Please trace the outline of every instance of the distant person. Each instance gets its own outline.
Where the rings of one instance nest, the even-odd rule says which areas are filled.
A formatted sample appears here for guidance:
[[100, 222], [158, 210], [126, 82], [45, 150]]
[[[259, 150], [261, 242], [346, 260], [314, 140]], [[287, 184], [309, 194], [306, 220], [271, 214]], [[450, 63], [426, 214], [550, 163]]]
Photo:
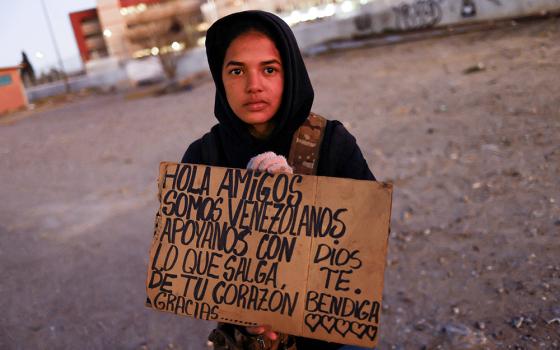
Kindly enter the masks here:
[[22, 52], [22, 60], [20, 64], [22, 68], [20, 72], [21, 76], [22, 79], [25, 86], [30, 86], [34, 85], [36, 81], [35, 77], [35, 73], [33, 67], [26, 54], [23, 50]]
[[[206, 52], [216, 91], [215, 96], [214, 113], [218, 123], [210, 131], [190, 145], [182, 158], [182, 162], [265, 171], [272, 174], [285, 173], [297, 173], [367, 180], [376, 180], [353, 137], [339, 121], [325, 119], [310, 112], [315, 95], [296, 40], [289, 26], [280, 18], [270, 13], [259, 11], [246, 11], [227, 16], [214, 23], [208, 30], [206, 40]], [[273, 325], [250, 327], [221, 323], [211, 335], [215, 349], [291, 349], [358, 349], [360, 348], [278, 333]]]

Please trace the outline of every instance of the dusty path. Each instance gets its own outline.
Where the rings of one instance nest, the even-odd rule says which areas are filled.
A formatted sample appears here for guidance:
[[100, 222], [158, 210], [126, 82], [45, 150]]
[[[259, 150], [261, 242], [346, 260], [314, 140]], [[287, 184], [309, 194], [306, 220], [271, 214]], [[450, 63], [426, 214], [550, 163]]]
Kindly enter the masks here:
[[[552, 19], [494, 31], [381, 47], [333, 53], [306, 59], [316, 91], [315, 112], [343, 121], [357, 138], [377, 178], [396, 183], [387, 272], [380, 349], [509, 349], [551, 349], [560, 348], [560, 62], [560, 20]], [[206, 349], [205, 336], [212, 325], [143, 309], [145, 267], [155, 207], [155, 179], [159, 160], [178, 160], [188, 143], [212, 126], [213, 86], [208, 82], [187, 93], [126, 101], [121, 94], [92, 97], [0, 124], [0, 281], [0, 349], [84, 349], [95, 348]], [[468, 75], [463, 71], [480, 63], [484, 70]]]

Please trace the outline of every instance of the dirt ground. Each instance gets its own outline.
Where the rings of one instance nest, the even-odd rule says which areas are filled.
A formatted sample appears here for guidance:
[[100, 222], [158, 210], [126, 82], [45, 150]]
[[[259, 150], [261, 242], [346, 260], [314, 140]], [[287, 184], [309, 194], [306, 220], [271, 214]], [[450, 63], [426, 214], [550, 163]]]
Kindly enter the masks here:
[[[387, 46], [335, 52], [306, 59], [316, 92], [315, 112], [340, 120], [353, 132], [378, 180], [395, 182], [392, 228], [389, 244], [379, 349], [560, 349], [560, 39], [560, 20], [556, 18], [494, 30]], [[156, 176], [160, 160], [179, 160], [187, 145], [213, 125], [213, 84], [206, 82], [191, 91], [154, 98], [126, 99], [123, 93], [91, 96], [55, 107], [0, 117], [0, 309], [0, 349], [206, 349], [206, 337], [213, 324], [144, 309], [146, 263], [156, 203]]]

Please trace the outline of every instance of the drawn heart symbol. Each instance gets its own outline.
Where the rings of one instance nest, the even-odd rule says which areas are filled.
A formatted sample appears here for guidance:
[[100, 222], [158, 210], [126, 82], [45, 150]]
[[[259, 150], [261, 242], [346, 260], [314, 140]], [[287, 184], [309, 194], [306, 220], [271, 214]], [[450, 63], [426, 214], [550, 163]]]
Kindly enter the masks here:
[[360, 339], [362, 339], [366, 331], [367, 325], [360, 323], [356, 322], [352, 322], [351, 324], [350, 331], [354, 334]]
[[344, 337], [348, 332], [350, 329], [350, 322], [346, 320], [342, 319], [338, 319], [336, 322], [335, 327], [338, 332]]
[[377, 334], [377, 330], [378, 330], [377, 326], [374, 326], [368, 325], [366, 334], [370, 340], [374, 340]]
[[319, 315], [313, 314], [307, 314], [304, 321], [311, 331], [311, 332], [315, 332], [315, 331], [319, 324], [321, 320], [321, 318]]
[[333, 327], [334, 329], [335, 324], [336, 318], [335, 318], [331, 316], [323, 316], [321, 317], [322, 321], [322, 325], [325, 330], [330, 334], [331, 334]]

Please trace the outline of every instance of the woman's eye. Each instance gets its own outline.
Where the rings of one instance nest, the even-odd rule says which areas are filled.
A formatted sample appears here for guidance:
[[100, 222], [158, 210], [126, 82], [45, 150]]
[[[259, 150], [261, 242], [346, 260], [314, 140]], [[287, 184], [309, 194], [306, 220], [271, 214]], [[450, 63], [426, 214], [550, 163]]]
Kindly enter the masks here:
[[264, 70], [266, 74], [272, 74], [277, 71], [276, 70], [276, 69], [272, 67], [266, 67]]
[[232, 75], [240, 75], [242, 74], [242, 70], [238, 68], [230, 70], [229, 74], [230, 73]]

